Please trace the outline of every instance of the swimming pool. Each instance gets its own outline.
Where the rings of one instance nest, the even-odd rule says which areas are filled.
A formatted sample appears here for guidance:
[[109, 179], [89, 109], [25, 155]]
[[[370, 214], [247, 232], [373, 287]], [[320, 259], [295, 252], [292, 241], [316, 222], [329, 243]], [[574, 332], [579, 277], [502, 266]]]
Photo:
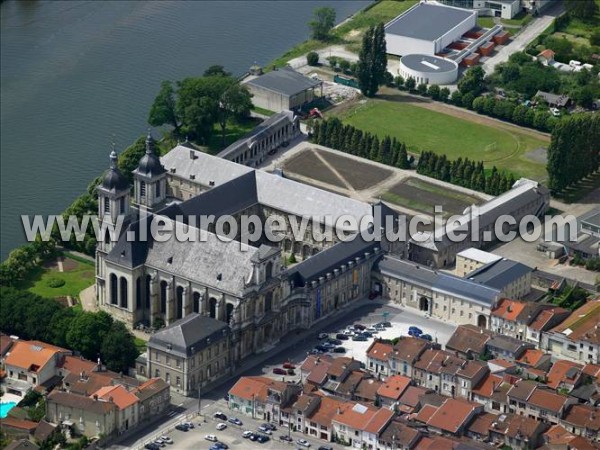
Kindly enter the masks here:
[[8, 413], [17, 403], [15, 402], [9, 402], [3, 403], [5, 402], [0, 402], [0, 418], [3, 418], [7, 417]]

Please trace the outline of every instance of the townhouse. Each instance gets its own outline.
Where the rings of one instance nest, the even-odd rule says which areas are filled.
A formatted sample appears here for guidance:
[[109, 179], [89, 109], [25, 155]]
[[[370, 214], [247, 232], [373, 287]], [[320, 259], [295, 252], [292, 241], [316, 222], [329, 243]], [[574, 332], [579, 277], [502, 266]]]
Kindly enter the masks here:
[[483, 407], [479, 404], [457, 399], [447, 399], [440, 407], [436, 408], [426, 422], [426, 426], [431, 432], [441, 434], [455, 436], [462, 436], [465, 432], [466, 428], [476, 415], [483, 411]]
[[368, 370], [378, 375], [389, 376], [392, 372], [391, 361], [394, 348], [391, 342], [378, 339], [375, 339], [368, 349], [367, 352], [367, 366]]
[[471, 400], [483, 405], [486, 412], [498, 414], [507, 412], [508, 408], [507, 392], [511, 387], [510, 383], [505, 382], [502, 376], [488, 373], [472, 391]]
[[378, 445], [378, 449], [383, 450], [409, 450], [413, 449], [423, 434], [419, 430], [410, 427], [396, 419], [390, 421], [380, 434]]
[[462, 358], [467, 359], [476, 359], [485, 353], [487, 343], [493, 335], [492, 331], [472, 325], [461, 325], [458, 326], [446, 345], [446, 350], [452, 351]]
[[391, 356], [391, 374], [398, 374], [409, 377], [413, 377], [413, 368], [416, 362], [427, 349], [436, 348], [440, 348], [440, 346], [417, 338], [403, 336], [399, 338], [394, 346], [393, 352]]
[[567, 318], [568, 318], [571, 313], [569, 310], [558, 307], [550, 306], [541, 310], [527, 326], [526, 329], [525, 341], [533, 344], [537, 347], [540, 347], [542, 336], [543, 333], [557, 326]]
[[549, 352], [558, 359], [567, 359], [576, 362], [598, 364], [599, 360], [600, 336], [600, 298], [588, 302], [576, 310], [564, 321], [561, 324], [542, 334], [541, 348]]
[[376, 449], [380, 434], [388, 423], [392, 420], [394, 413], [388, 409], [384, 408], [377, 408], [359, 403], [353, 403], [351, 407], [339, 410], [332, 419], [332, 423], [335, 435], [339, 442], [350, 446], [356, 448]]
[[587, 405], [574, 404], [569, 407], [561, 421], [561, 425], [567, 430], [575, 435], [583, 437], [593, 442], [600, 443], [600, 409]]
[[529, 417], [513, 414], [501, 414], [498, 418], [492, 425], [490, 429], [490, 440], [497, 444], [502, 444], [516, 450], [527, 450], [538, 447], [541, 443], [542, 439], [542, 434], [548, 429], [548, 425]]
[[582, 373], [583, 367], [581, 364], [566, 360], [557, 360], [549, 370], [547, 376], [547, 386], [556, 390], [563, 390], [567, 392], [570, 392], [582, 383], [584, 378]]
[[542, 385], [529, 381], [524, 380], [518, 382], [508, 391], [507, 395], [509, 402], [509, 411], [535, 419], [554, 424], [559, 423], [569, 405], [576, 403], [576, 399], [558, 394], [552, 390]]
[[387, 407], [391, 409], [398, 407], [400, 399], [404, 393], [412, 383], [411, 379], [407, 377], [399, 375], [394, 375], [387, 378], [378, 388], [377, 394], [381, 407]]
[[122, 433], [128, 430], [129, 428], [134, 427], [138, 424], [139, 416], [139, 399], [134, 393], [129, 391], [120, 384], [115, 386], [106, 386], [95, 392], [91, 397], [95, 400], [102, 400], [114, 403], [117, 407], [116, 416], [116, 431]]
[[495, 358], [511, 361], [515, 361], [529, 348], [533, 348], [533, 344], [530, 344], [509, 336], [501, 334], [495, 334], [486, 344], [487, 353], [492, 355]]

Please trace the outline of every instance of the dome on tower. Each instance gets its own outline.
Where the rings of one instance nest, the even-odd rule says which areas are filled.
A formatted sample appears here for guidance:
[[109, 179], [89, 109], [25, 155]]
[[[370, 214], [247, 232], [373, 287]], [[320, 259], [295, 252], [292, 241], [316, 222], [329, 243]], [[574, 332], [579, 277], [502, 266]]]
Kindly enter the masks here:
[[152, 178], [153, 177], [160, 175], [166, 172], [166, 170], [160, 161], [159, 157], [155, 154], [154, 149], [154, 140], [149, 132], [146, 139], [146, 153], [140, 160], [137, 167], [134, 172], [137, 174]]
[[109, 170], [105, 174], [103, 179], [100, 185], [104, 190], [116, 192], [116, 191], [129, 190], [129, 182], [125, 176], [121, 173], [117, 166], [117, 152], [113, 149], [110, 155], [110, 159], [111, 161]]

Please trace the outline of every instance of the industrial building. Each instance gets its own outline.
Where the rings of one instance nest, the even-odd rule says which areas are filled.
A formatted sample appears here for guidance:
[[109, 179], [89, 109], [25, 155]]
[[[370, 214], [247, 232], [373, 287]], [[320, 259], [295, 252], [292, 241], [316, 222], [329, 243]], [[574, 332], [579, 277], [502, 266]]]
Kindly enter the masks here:
[[281, 68], [261, 75], [251, 75], [242, 82], [246, 86], [253, 96], [252, 101], [255, 106], [276, 112], [297, 109], [312, 101], [315, 96], [314, 90], [318, 87], [322, 87], [322, 82], [304, 76], [290, 67]]
[[485, 0], [438, 0], [439, 3], [450, 6], [476, 10], [480, 16], [487, 16], [498, 17], [504, 19], [511, 19], [521, 12], [526, 12], [532, 14], [537, 14], [548, 6], [552, 0], [495, 0], [491, 1]]
[[459, 39], [466, 33], [477, 26], [477, 12], [443, 5], [426, 3], [419, 3], [391, 21], [385, 27], [386, 41], [388, 53], [401, 56], [413, 54], [435, 55], [441, 52], [453, 42]]

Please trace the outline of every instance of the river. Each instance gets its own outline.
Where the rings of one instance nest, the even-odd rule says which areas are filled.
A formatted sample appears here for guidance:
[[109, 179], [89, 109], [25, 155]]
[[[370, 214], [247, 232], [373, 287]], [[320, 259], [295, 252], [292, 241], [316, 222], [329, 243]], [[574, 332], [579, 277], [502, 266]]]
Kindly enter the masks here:
[[235, 74], [243, 74], [254, 62], [264, 65], [308, 37], [308, 24], [315, 6], [333, 6], [339, 22], [367, 5], [367, 1], [303, 1], [147, 1], [5, 1], [0, 4], [1, 104], [0, 140], [0, 198], [1, 202], [0, 259], [4, 259], [11, 250], [25, 241], [20, 215], [60, 213], [84, 190], [90, 181], [108, 167], [110, 144], [114, 138], [118, 151], [146, 132], [149, 108], [162, 80], [177, 80], [189, 76], [198, 76], [210, 65], [221, 64]]

